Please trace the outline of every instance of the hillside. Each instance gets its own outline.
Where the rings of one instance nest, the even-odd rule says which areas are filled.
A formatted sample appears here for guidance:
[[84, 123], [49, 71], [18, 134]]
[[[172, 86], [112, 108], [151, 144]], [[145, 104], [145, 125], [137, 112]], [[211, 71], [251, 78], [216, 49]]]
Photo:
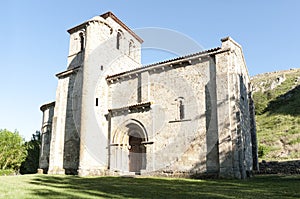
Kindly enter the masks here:
[[288, 70], [262, 74], [252, 77], [253, 89], [253, 96], [255, 104], [257, 131], [259, 146], [259, 155], [260, 159], [269, 160], [277, 160], [300, 159], [300, 69], [292, 69]]

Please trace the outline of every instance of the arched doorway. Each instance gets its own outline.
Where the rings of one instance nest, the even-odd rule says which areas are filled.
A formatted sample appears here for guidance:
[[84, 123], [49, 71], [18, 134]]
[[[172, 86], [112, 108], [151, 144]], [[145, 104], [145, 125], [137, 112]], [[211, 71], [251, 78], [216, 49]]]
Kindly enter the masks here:
[[147, 151], [145, 145], [148, 140], [147, 132], [144, 127], [139, 121], [131, 119], [123, 123], [114, 131], [113, 136], [111, 142], [111, 156], [110, 161], [111, 169], [123, 172], [133, 172], [136, 174], [140, 174], [141, 170], [145, 170], [147, 164], [146, 159], [146, 155]]
[[131, 172], [135, 172], [136, 174], [140, 174], [140, 171], [146, 167], [145, 160], [146, 162], [146, 148], [144, 144], [143, 145], [144, 138], [140, 137], [140, 134], [137, 132], [132, 132], [134, 133], [129, 132], [129, 156], [128, 154], [129, 162], [129, 171]]

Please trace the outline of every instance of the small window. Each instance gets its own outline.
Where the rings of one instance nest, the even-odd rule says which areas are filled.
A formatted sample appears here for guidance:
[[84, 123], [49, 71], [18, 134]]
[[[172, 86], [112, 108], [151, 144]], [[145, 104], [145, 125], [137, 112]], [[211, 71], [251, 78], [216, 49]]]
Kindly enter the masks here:
[[183, 97], [179, 97], [176, 99], [175, 100], [177, 104], [177, 117], [179, 120], [183, 120], [185, 118], [184, 105], [184, 99]]
[[132, 42], [130, 42], [129, 45], [129, 55], [133, 54], [132, 53]]
[[84, 49], [84, 37], [82, 31], [79, 35], [80, 37], [80, 51], [83, 51]]
[[121, 32], [118, 32], [117, 35], [117, 40], [116, 47], [119, 51], [120, 48], [120, 45], [122, 37], [122, 36]]
[[98, 106], [98, 98], [96, 98], [95, 105]]
[[132, 58], [134, 54], [134, 50], [135, 46], [133, 41], [131, 40], [130, 39], [129, 46], [129, 53], [128, 51], [129, 56], [132, 56]]

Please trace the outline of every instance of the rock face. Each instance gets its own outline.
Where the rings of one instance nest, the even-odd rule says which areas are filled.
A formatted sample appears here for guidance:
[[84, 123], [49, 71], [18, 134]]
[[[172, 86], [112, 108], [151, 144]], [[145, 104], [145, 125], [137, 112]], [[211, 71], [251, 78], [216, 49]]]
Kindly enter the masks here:
[[220, 47], [162, 62], [141, 67], [141, 46], [142, 40], [109, 11], [69, 30], [70, 36], [70, 49], [68, 59], [68, 69], [56, 75], [59, 79], [52, 125], [50, 152], [44, 154], [49, 154], [49, 164], [47, 168], [42, 168], [53, 174], [106, 175], [119, 175], [130, 174], [193, 177], [211, 176], [235, 178], [245, 178], [258, 168], [257, 153], [256, 131], [250, 81], [244, 59], [241, 46], [228, 37], [223, 39]]
[[[269, 90], [273, 90], [275, 89], [283, 83], [284, 83], [287, 78], [287, 76], [289, 76], [292, 74], [299, 74], [299, 72], [300, 70], [296, 68], [293, 68], [289, 70], [270, 72], [261, 74], [251, 77], [251, 81], [253, 84], [253, 93], [261, 91], [262, 92], [268, 91]], [[298, 81], [300, 81], [300, 76], [297, 76], [293, 78], [296, 86]]]

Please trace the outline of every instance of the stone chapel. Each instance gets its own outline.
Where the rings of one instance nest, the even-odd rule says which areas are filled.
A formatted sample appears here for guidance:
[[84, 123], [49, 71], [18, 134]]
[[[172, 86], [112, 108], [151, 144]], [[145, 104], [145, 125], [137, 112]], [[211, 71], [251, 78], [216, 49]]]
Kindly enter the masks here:
[[251, 92], [252, 88], [241, 46], [230, 37], [223, 38], [219, 47], [165, 61], [144, 66], [141, 65], [141, 46], [144, 41], [111, 12], [106, 12], [68, 30], [70, 41], [67, 69], [57, 74], [58, 82], [55, 101], [41, 106], [43, 114], [41, 135], [42, 139], [39, 167], [39, 172], [51, 174], [105, 175], [132, 175], [194, 177], [210, 176], [232, 178], [245, 178], [251, 175], [253, 171], [258, 169], [257, 143], [253, 101]]

